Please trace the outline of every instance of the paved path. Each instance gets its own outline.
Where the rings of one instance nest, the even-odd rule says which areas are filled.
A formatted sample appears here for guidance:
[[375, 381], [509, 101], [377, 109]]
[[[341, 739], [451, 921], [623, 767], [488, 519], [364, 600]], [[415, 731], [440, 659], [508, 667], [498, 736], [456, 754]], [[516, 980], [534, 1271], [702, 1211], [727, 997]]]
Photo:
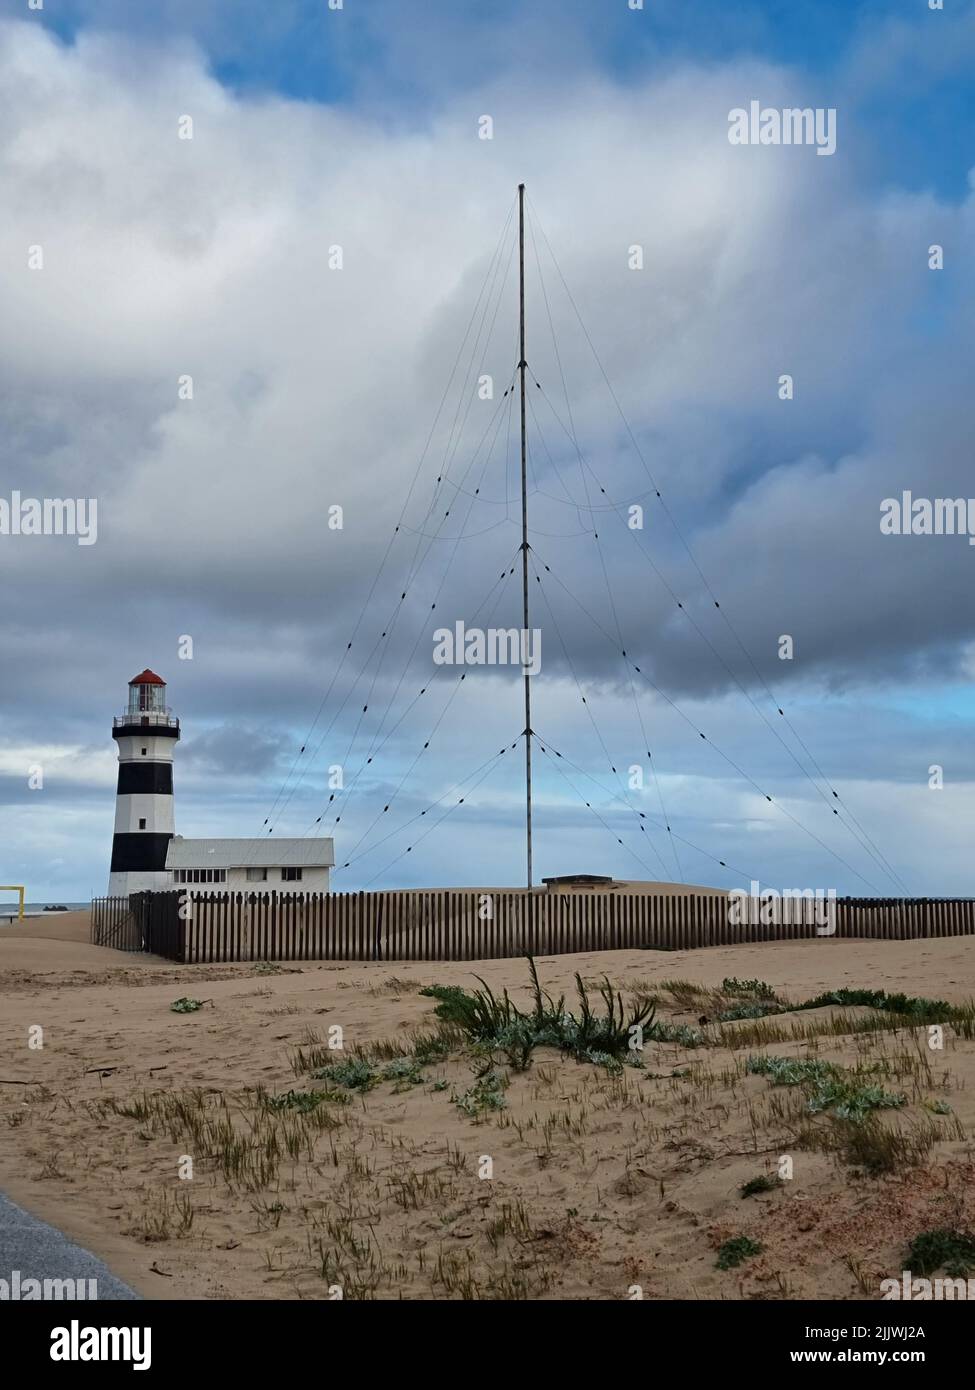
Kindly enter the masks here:
[[46, 1279], [96, 1279], [98, 1300], [135, 1300], [140, 1296], [115, 1277], [104, 1264], [89, 1252], [71, 1242], [58, 1230], [28, 1213], [0, 1193], [0, 1278], [10, 1283], [14, 1271], [19, 1271], [21, 1283], [27, 1278]]

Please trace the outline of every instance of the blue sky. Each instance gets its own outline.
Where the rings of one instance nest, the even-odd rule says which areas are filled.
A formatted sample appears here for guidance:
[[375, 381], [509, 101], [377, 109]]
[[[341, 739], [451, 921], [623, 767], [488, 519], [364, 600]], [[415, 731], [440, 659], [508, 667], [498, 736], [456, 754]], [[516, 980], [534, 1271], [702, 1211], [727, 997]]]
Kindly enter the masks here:
[[[795, 716], [797, 731], [917, 892], [967, 887], [966, 820], [975, 808], [971, 552], [962, 539], [878, 538], [875, 514], [885, 494], [952, 496], [970, 488], [972, 306], [975, 8], [968, 0], [890, 0], [651, 1], [636, 14], [621, 0], [350, 0], [336, 13], [319, 0], [48, 0], [42, 12], [0, 0], [0, 76], [9, 92], [0, 142], [0, 198], [13, 211], [0, 248], [2, 424], [12, 487], [99, 496], [104, 535], [90, 551], [4, 546], [0, 566], [19, 603], [0, 613], [0, 638], [22, 658], [1, 673], [0, 808], [12, 817], [1, 878], [37, 885], [32, 896], [72, 900], [101, 885], [111, 830], [115, 754], [105, 729], [136, 669], [160, 669], [185, 729], [177, 760], [177, 828], [187, 834], [256, 834], [305, 737], [399, 508], [518, 179], [524, 178], [635, 432], [711, 584]], [[653, 519], [649, 552], [724, 657], [717, 664], [605, 516], [606, 558], [623, 622], [657, 681], [738, 763], [820, 833], [821, 806], [726, 672], [761, 695], [664, 518]], [[685, 864], [690, 879], [725, 883], [714, 859], [742, 863], [761, 879], [861, 891], [863, 880], [781, 825], [652, 699], [644, 708], [673, 821], [712, 853]], [[429, 721], [411, 716], [343, 814], [353, 844], [392, 793], [408, 820], [517, 730], [517, 685], [497, 680], [458, 701], [416, 773], [406, 776]], [[578, 680], [589, 695], [612, 760], [624, 767], [643, 756], [630, 687], [568, 599], [557, 619], [579, 644], [570, 670], [551, 631], [538, 727], [605, 783], [603, 749], [580, 711]], [[567, 370], [576, 426], [596, 473], [626, 499], [648, 486], [564, 298], [552, 294], [563, 359], [555, 360], [532, 262], [530, 356], [548, 389]], [[397, 883], [520, 881], [520, 788], [515, 774], [481, 794], [470, 828], [449, 826], [393, 871]], [[532, 440], [535, 546], [610, 624], [613, 620], [591, 541], [553, 541], [580, 528], [580, 513], [551, 499], [580, 485], [578, 463], [550, 417]], [[592, 826], [556, 777], [539, 773], [539, 871], [577, 867], [647, 877], [612, 831], [625, 835], [633, 807], [602, 806], [612, 830]], [[837, 108], [838, 153], [729, 147], [726, 112], [749, 101]], [[374, 732], [358, 718], [364, 685], [342, 685], [334, 729], [280, 829], [298, 835], [315, 822], [327, 762], [364, 759]], [[467, 619], [517, 542], [511, 522], [465, 540], [445, 594]], [[407, 661], [439, 574], [434, 564], [377, 688], [382, 702], [431, 674]], [[506, 379], [514, 318], [510, 266], [490, 366]], [[319, 516], [339, 496], [350, 517], [348, 550], [323, 537]], [[50, 257], [44, 280], [23, 280], [21, 249], [43, 239]], [[191, 369], [199, 387], [193, 408], [174, 407], [170, 382]], [[51, 768], [43, 798], [24, 792], [24, 768], [41, 759]], [[780, 633], [795, 632], [801, 660], [788, 670], [774, 656]], [[335, 240], [349, 252], [346, 274], [330, 277], [322, 253]], [[517, 462], [510, 453], [487, 479], [485, 497], [499, 495]], [[647, 273], [629, 275], [624, 252], [635, 241], [647, 247]], [[484, 110], [497, 114], [497, 139], [478, 143], [474, 123]], [[796, 400], [783, 409], [773, 383], [795, 372]], [[176, 142], [175, 115], [194, 113], [193, 144]], [[945, 795], [928, 793], [929, 765], [945, 764]], [[945, 272], [928, 271], [929, 243], [945, 245]], [[176, 658], [178, 634], [195, 635], [194, 662]], [[377, 606], [395, 601], [401, 580], [395, 564]], [[499, 519], [482, 497], [477, 526]]]
[[[678, 62], [727, 62], [755, 56], [805, 73], [817, 105], [842, 104], [844, 118], [858, 122], [871, 146], [870, 178], [956, 197], [964, 190], [975, 129], [970, 1], [946, 0], [943, 11], [929, 11], [926, 0], [776, 0], [648, 0], [643, 12], [628, 11], [626, 0], [442, 0], [346, 0], [342, 12], [328, 12], [324, 0], [167, 0], [145, 7], [118, 0], [59, 0], [37, 18], [67, 40], [96, 25], [168, 41], [183, 34], [201, 45], [219, 82], [240, 93], [275, 92], [304, 101], [355, 107], [381, 99], [396, 109], [397, 120], [422, 120], [462, 86], [516, 70], [527, 82], [583, 66], [635, 84]], [[17, 0], [5, 0], [12, 14], [22, 7]]]

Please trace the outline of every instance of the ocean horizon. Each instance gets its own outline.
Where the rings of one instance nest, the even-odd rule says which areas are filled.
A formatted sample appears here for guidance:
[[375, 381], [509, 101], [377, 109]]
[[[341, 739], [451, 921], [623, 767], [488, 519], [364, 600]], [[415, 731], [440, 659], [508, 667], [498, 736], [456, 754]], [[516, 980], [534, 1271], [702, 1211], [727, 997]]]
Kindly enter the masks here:
[[[44, 902], [25, 902], [24, 909], [24, 917], [45, 916], [54, 916], [59, 914], [46, 911], [48, 905], [57, 905], [71, 911], [88, 910], [90, 906], [90, 899], [82, 901], [66, 901], [53, 897]], [[18, 918], [19, 910], [17, 901], [9, 902], [5, 901], [0, 904], [0, 922]]]

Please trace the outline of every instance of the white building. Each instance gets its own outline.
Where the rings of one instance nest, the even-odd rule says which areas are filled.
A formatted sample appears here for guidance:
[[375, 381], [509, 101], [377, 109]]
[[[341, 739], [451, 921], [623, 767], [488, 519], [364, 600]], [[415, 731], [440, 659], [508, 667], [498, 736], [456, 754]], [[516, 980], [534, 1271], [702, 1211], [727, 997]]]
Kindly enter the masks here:
[[308, 894], [330, 891], [330, 870], [335, 864], [332, 838], [190, 839], [175, 835], [169, 842], [165, 865], [169, 889], [187, 887], [203, 892], [248, 891]]
[[180, 736], [180, 723], [166, 704], [166, 683], [148, 668], [129, 681], [128, 708], [113, 719], [113, 735], [118, 747], [119, 769], [109, 895], [121, 897], [147, 890], [164, 891], [185, 885], [205, 891], [271, 891], [303, 894], [328, 892], [334, 853], [332, 838], [271, 839], [188, 839], [174, 835], [173, 753]]

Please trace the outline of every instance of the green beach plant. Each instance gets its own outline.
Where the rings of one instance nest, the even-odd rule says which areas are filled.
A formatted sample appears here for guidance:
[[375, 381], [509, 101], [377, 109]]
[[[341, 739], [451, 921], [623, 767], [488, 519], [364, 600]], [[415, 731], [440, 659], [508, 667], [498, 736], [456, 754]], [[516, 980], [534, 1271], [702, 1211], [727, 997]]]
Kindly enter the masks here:
[[826, 1112], [838, 1119], [860, 1122], [873, 1110], [900, 1107], [906, 1103], [906, 1097], [867, 1081], [863, 1071], [850, 1071], [835, 1064], [818, 1059], [804, 1059], [750, 1056], [746, 1062], [746, 1073], [768, 1075], [775, 1086], [803, 1086], [806, 1090], [808, 1111], [813, 1114]]
[[527, 956], [533, 996], [532, 1010], [524, 1012], [512, 1001], [506, 988], [499, 999], [481, 977], [474, 976], [481, 988], [470, 992], [457, 986], [429, 985], [419, 993], [439, 1000], [434, 1012], [443, 1023], [458, 1027], [475, 1050], [488, 1053], [503, 1052], [515, 1071], [528, 1068], [534, 1047], [554, 1046], [580, 1060], [606, 1064], [606, 1058], [619, 1063], [647, 1040], [663, 1040], [652, 1000], [640, 996], [628, 1011], [621, 995], [605, 976], [598, 987], [603, 1009], [596, 1008], [579, 973], [575, 977], [579, 1011], [573, 1014], [566, 1007], [564, 994], [556, 1000], [542, 989], [533, 957]]
[[975, 1269], [975, 1237], [969, 1232], [943, 1228], [920, 1233], [911, 1241], [906, 1257], [906, 1268], [924, 1277], [942, 1267], [950, 1277], [966, 1277], [970, 1270]]
[[203, 1006], [201, 1001], [187, 997], [181, 997], [172, 1003], [170, 1007], [171, 1011], [178, 1013], [189, 1013], [197, 1011]]
[[778, 1189], [782, 1184], [781, 1179], [775, 1175], [764, 1174], [750, 1179], [739, 1187], [739, 1194], [743, 1198]]
[[734, 977], [725, 977], [722, 982], [721, 993], [727, 996], [736, 997], [750, 997], [762, 1000], [775, 1001], [777, 997], [772, 986], [760, 979], [749, 979], [745, 980]]
[[763, 1249], [761, 1244], [746, 1236], [739, 1236], [726, 1241], [719, 1247], [716, 1268], [726, 1270], [739, 1266], [745, 1260], [761, 1253]]

